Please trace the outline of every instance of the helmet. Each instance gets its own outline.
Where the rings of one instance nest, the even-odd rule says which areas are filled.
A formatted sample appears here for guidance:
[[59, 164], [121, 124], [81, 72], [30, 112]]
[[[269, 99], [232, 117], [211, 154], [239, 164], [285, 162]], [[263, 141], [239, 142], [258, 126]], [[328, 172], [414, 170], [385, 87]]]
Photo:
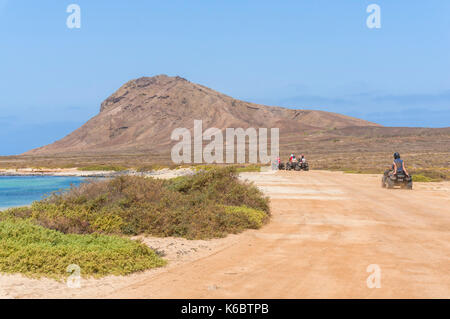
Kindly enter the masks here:
[[395, 152], [394, 155], [394, 159], [399, 159], [400, 158], [400, 154], [397, 152]]

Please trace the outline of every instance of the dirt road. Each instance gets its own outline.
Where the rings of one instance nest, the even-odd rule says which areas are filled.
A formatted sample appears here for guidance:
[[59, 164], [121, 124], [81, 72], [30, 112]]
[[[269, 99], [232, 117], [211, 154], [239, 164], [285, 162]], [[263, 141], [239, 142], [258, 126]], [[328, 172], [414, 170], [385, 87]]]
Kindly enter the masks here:
[[[379, 176], [369, 175], [353, 175], [336, 172], [312, 171], [308, 172], [279, 172], [275, 174], [246, 174], [245, 177], [253, 181], [271, 196], [273, 215], [272, 222], [261, 230], [244, 233], [238, 242], [207, 257], [121, 289], [104, 297], [173, 298], [351, 298], [404, 298], [450, 297], [450, 185], [446, 183], [418, 185], [415, 190], [385, 190], [380, 187]], [[373, 272], [367, 272], [367, 267], [374, 264], [379, 266], [381, 277], [381, 288], [368, 288], [366, 280]]]
[[[381, 189], [380, 176], [346, 174], [339, 172], [314, 171], [306, 172], [282, 172], [274, 173], [245, 173], [243, 177], [253, 181], [270, 196], [273, 214], [271, 222], [262, 229], [218, 240], [218, 244], [201, 256], [159, 270], [108, 281], [102, 280], [90, 282], [86, 289], [71, 291], [54, 286], [40, 287], [40, 283], [34, 283], [34, 290], [28, 294], [29, 282], [23, 282], [17, 297], [52, 297], [125, 298], [418, 298], [441, 297], [450, 298], [450, 183], [418, 183], [412, 191], [396, 189], [392, 190]], [[381, 288], [368, 288], [367, 280], [379, 266]], [[377, 265], [371, 271], [367, 273], [368, 265]]]

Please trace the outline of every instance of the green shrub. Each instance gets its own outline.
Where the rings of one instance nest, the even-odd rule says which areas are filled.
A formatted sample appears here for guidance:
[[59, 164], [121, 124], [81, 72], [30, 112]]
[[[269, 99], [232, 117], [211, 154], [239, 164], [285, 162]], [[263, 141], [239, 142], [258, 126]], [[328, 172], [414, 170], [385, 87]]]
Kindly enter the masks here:
[[[264, 222], [268, 219], [269, 213], [268, 199], [253, 185], [239, 180], [234, 167], [202, 171], [192, 176], [179, 177], [171, 180], [164, 180], [132, 176], [121, 176], [113, 179], [84, 183], [61, 194], [56, 193], [41, 201], [33, 203], [30, 208], [10, 209], [0, 213], [0, 219], [15, 218], [28, 218], [36, 224], [65, 233], [87, 234], [94, 233], [135, 235], [140, 234], [149, 234], [157, 236], [177, 236], [191, 239], [221, 237], [229, 233], [234, 233], [250, 228], [261, 227], [256, 211], [261, 212], [268, 218], [259, 218]], [[245, 206], [241, 213], [232, 215], [227, 211], [226, 206]]]
[[127, 170], [127, 168], [123, 166], [104, 165], [93, 165], [89, 166], [86, 166], [78, 168], [78, 170], [83, 171], [122, 171]]
[[145, 165], [137, 167], [136, 170], [138, 172], [145, 172], [156, 171], [164, 169], [175, 169], [180, 167], [170, 164], [172, 165], [166, 165], [152, 164], [150, 165]]
[[239, 222], [245, 222], [244, 228], [258, 229], [264, 225], [267, 220], [268, 216], [265, 212], [245, 206], [226, 206], [225, 211], [229, 214], [236, 216]]
[[418, 175], [413, 175], [412, 177], [414, 182], [430, 182], [435, 181], [431, 178], [423, 175], [417, 174]]
[[236, 173], [247, 172], [260, 172], [261, 170], [261, 165], [259, 164], [240, 165], [236, 165], [220, 166], [212, 164], [208, 164], [210, 165], [197, 165], [192, 168], [196, 171], [208, 171], [217, 169], [230, 168], [235, 169]]
[[261, 165], [255, 164], [251, 164], [253, 165], [239, 166], [236, 169], [238, 173], [245, 172], [260, 172], [261, 170]]
[[184, 194], [188, 194], [197, 198], [197, 200], [213, 201], [219, 204], [230, 206], [240, 206], [244, 205], [253, 208], [269, 213], [268, 199], [264, 197], [260, 190], [252, 184], [238, 181], [236, 167], [215, 168], [192, 176], [185, 176], [176, 178], [169, 181], [169, 189], [175, 190]]
[[[422, 169], [414, 170], [412, 171], [413, 177], [413, 179], [416, 178], [418, 182], [436, 182], [448, 180], [450, 179], [450, 170], [445, 168], [439, 169], [440, 168], [436, 168], [434, 169]], [[415, 177], [416, 174], [419, 177]]]
[[55, 278], [62, 278], [69, 275], [66, 270], [69, 265], [76, 264], [81, 268], [81, 275], [87, 277], [93, 276], [98, 277], [109, 275], [126, 275], [134, 272], [141, 271], [155, 267], [163, 266], [165, 262], [152, 250], [143, 244], [129, 239], [97, 234], [87, 235], [65, 234], [39, 226], [24, 220], [8, 220], [0, 222], [0, 272], [9, 273], [20, 273], [30, 276], [45, 276]]
[[215, 165], [209, 164], [203, 164], [201, 165], [196, 165], [191, 168], [196, 171], [207, 171], [215, 169], [219, 166]]

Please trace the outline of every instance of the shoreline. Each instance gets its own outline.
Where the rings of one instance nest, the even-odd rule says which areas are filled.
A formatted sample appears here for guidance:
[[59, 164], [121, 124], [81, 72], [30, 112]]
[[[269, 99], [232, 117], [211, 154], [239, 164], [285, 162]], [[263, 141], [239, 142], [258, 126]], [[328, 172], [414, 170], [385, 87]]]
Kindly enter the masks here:
[[64, 177], [111, 177], [119, 175], [123, 175], [123, 172], [107, 171], [81, 171], [76, 168], [72, 169], [42, 169], [24, 168], [22, 169], [0, 169], [0, 176], [14, 176], [18, 177], [23, 176], [41, 176]]
[[189, 175], [193, 173], [193, 170], [189, 168], [182, 168], [174, 170], [166, 168], [159, 170], [143, 172], [139, 172], [135, 170], [115, 171], [81, 171], [76, 168], [64, 169], [42, 169], [24, 168], [22, 169], [0, 169], [0, 176], [19, 177], [45, 176], [54, 177], [106, 177], [129, 176], [141, 176], [145, 177], [168, 178]]
[[[168, 179], [193, 174], [194, 170], [186, 168], [176, 169], [178, 170], [162, 169], [157, 171], [143, 172], [138, 172], [134, 170], [120, 171], [80, 171], [76, 168], [66, 169], [40, 169], [26, 168], [24, 169], [0, 169], [0, 178], [3, 177], [65, 177], [84, 178], [88, 179], [91, 178], [111, 178], [121, 176], [133, 176], [150, 177], [162, 179]], [[30, 206], [31, 204], [25, 205], [17, 205], [4, 207], [0, 207], [0, 212], [13, 208]]]

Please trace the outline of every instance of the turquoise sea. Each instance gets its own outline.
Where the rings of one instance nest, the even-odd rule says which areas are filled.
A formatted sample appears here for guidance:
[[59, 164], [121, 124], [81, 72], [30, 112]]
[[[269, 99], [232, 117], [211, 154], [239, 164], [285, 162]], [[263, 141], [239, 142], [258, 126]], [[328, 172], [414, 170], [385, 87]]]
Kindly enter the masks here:
[[33, 201], [39, 200], [46, 194], [56, 191], [67, 189], [72, 185], [77, 185], [87, 179], [79, 177], [66, 177], [44, 176], [0, 176], [0, 210], [11, 207], [30, 205]]

